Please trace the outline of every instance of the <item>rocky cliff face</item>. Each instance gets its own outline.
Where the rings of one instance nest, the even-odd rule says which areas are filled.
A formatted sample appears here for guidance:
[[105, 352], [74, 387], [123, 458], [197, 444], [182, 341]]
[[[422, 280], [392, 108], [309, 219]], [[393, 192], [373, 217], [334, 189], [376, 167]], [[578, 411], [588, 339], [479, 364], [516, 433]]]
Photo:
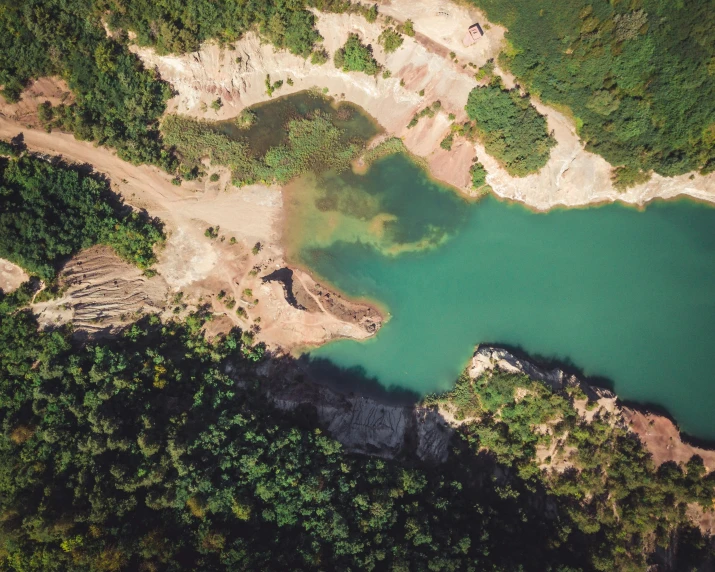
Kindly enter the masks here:
[[289, 383], [272, 391], [270, 397], [279, 409], [294, 410], [301, 406], [313, 407], [319, 422], [333, 438], [342, 443], [347, 451], [387, 458], [415, 455], [422, 461], [441, 463], [447, 459], [449, 441], [454, 430], [435, 408], [412, 406], [390, 405], [358, 395], [345, 395], [328, 388], [310, 383]]
[[[446, 462], [449, 452], [449, 441], [460, 421], [455, 420], [447, 411], [420, 405], [391, 405], [355, 394], [346, 395], [326, 387], [308, 382], [287, 381], [271, 388], [269, 395], [279, 409], [294, 410], [301, 406], [313, 407], [319, 421], [332, 437], [341, 442], [348, 451], [388, 458], [413, 455], [424, 461], [438, 463]], [[590, 401], [599, 404], [598, 408], [587, 408], [587, 399], [575, 400], [574, 407], [584, 419], [590, 420], [601, 408], [611, 412], [615, 421], [630, 429], [639, 436], [657, 464], [672, 460], [678, 462], [686, 461], [694, 454], [702, 456], [708, 470], [715, 470], [715, 451], [698, 448], [683, 442], [673, 423], [661, 416], [639, 412], [618, 404], [617, 396], [607, 389], [595, 387], [560, 369], [544, 369], [501, 348], [486, 346], [477, 346], [467, 373], [474, 379], [494, 371], [522, 374], [545, 383], [556, 391], [570, 386], [580, 388]], [[662, 426], [664, 435], [656, 434]]]

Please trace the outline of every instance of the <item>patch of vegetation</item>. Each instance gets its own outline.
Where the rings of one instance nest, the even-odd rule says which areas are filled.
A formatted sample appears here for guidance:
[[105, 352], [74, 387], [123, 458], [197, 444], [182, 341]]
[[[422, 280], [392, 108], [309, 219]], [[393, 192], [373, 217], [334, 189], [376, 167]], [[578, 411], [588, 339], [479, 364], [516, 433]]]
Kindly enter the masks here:
[[451, 133], [445, 137], [440, 143], [440, 147], [448, 151], [451, 151], [452, 145], [453, 145], [454, 135], [455, 134]]
[[220, 226], [215, 226], [217, 227], [210, 227], [206, 229], [204, 235], [208, 238], [214, 240], [218, 238], [220, 233]]
[[208, 157], [213, 165], [221, 165], [231, 168], [235, 178], [253, 180], [254, 162], [248, 144], [232, 139], [214, 127], [211, 123], [177, 115], [168, 115], [161, 124], [165, 142], [175, 148], [185, 163], [200, 165], [202, 157]]
[[470, 169], [470, 174], [473, 188], [478, 189], [482, 187], [486, 184], [486, 180], [487, 172], [482, 163], [481, 164], [476, 157]]
[[378, 42], [384, 49], [386, 53], [391, 53], [397, 50], [402, 44], [404, 40], [401, 34], [390, 27], [383, 30], [378, 38]]
[[487, 79], [491, 81], [494, 75], [495, 64], [493, 59], [489, 59], [482, 67], [480, 67], [475, 75], [475, 81], [481, 81]]
[[369, 166], [380, 158], [397, 153], [406, 153], [407, 151], [401, 138], [395, 137], [391, 137], [365, 152], [362, 157], [365, 165]]
[[348, 39], [343, 47], [336, 51], [334, 58], [334, 63], [337, 68], [346, 71], [353, 71], [362, 72], [372, 76], [377, 75], [381, 68], [373, 56], [371, 46], [362, 44], [358, 35], [353, 33], [349, 35]]
[[530, 103], [528, 97], [522, 98], [516, 90], [505, 91], [498, 82], [493, 82], [488, 86], [474, 88], [470, 94], [465, 108], [470, 119], [475, 121], [476, 130], [488, 153], [501, 161], [508, 172], [514, 176], [523, 176], [536, 172], [548, 162], [550, 150], [556, 143], [547, 130], [546, 120]]
[[278, 48], [284, 48], [297, 55], [308, 57], [314, 46], [321, 38], [315, 27], [315, 17], [306, 7], [306, 3], [301, 0], [287, 3], [273, 2], [239, 3], [228, 0], [192, 0], [190, 4], [172, 1], [158, 3], [147, 0], [132, 1], [128, 4], [119, 0], [94, 0], [98, 7], [109, 11], [107, 22], [112, 30], [131, 30], [137, 34], [136, 42], [140, 45], [153, 47], [161, 54], [197, 51], [201, 43], [209, 39], [217, 39], [220, 43], [227, 44], [237, 40], [247, 31], [256, 25], [262, 36]]
[[262, 246], [260, 242], [256, 242], [252, 249], [252, 253], [254, 256], [258, 254], [262, 249]]
[[209, 178], [210, 182], [218, 182], [220, 178], [220, 175], [217, 173], [212, 173]]
[[220, 97], [216, 99], [211, 102], [211, 107], [214, 111], [218, 112], [223, 106], [223, 103]]
[[81, 250], [97, 244], [105, 244], [112, 247], [119, 256], [145, 270], [155, 262], [154, 246], [163, 241], [164, 235], [158, 222], [141, 215], [122, 203], [121, 199], [112, 192], [107, 182], [95, 175], [82, 174], [78, 169], [64, 164], [52, 164], [44, 160], [27, 155], [0, 161], [0, 258], [5, 258], [21, 266], [29, 273], [45, 280], [52, 279], [63, 262]]
[[[441, 100], [437, 100], [431, 105], [426, 107], [416, 114], [413, 117], [406, 127], [409, 129], [415, 127], [418, 123], [420, 119], [426, 116], [427, 117], [433, 118], [436, 113], [441, 109]], [[422, 95], [425, 94], [423, 90]]]
[[257, 117], [255, 113], [250, 109], [247, 108], [242, 110], [240, 114], [236, 117], [235, 122], [238, 127], [242, 129], [246, 129], [252, 126], [256, 121]]
[[630, 187], [647, 182], [651, 176], [651, 172], [642, 171], [642, 170], [636, 167], [623, 165], [614, 168], [612, 172], [612, 181], [615, 188], [622, 191]]
[[377, 20], [378, 14], [378, 9], [377, 4], [373, 4], [368, 6], [364, 6], [361, 4], [357, 4], [356, 9], [369, 23], [373, 23]]
[[321, 47], [313, 51], [310, 58], [311, 63], [315, 65], [322, 65], [326, 63], [329, 59], [329, 55], [326, 49]]
[[269, 74], [267, 74], [265, 80], [266, 92], [269, 97], [272, 97], [272, 94], [283, 85], [283, 80], [278, 80], [272, 83]]
[[711, 103], [715, 98], [715, 14], [708, 4], [694, 2], [675, 5], [663, 0], [645, 0], [635, 3], [595, 3], [585, 0], [576, 0], [548, 8], [536, 0], [516, 0], [507, 4], [498, 0], [471, 0], [485, 11], [490, 21], [505, 25], [510, 46], [500, 61], [546, 102], [570, 108], [588, 149], [601, 155], [613, 165], [624, 165], [634, 172], [652, 170], [662, 175], [671, 176], [694, 170], [710, 173], [715, 167], [715, 109]]
[[408, 19], [400, 26], [398, 26], [398, 31], [401, 32], [410, 37], [415, 37], [415, 32], [412, 20]]
[[255, 156], [247, 143], [233, 139], [218, 128], [215, 124], [175, 115], [168, 116], [161, 125], [165, 141], [173, 146], [183, 162], [192, 165], [199, 165], [202, 158], [208, 157], [213, 165], [227, 166], [232, 170], [234, 183], [240, 186], [262, 181], [284, 183], [301, 174], [310, 171], [347, 168], [352, 160], [360, 151], [362, 144], [345, 140], [343, 131], [333, 125], [326, 114], [316, 113], [310, 118], [292, 119], [288, 124], [288, 142], [271, 148], [261, 157]]

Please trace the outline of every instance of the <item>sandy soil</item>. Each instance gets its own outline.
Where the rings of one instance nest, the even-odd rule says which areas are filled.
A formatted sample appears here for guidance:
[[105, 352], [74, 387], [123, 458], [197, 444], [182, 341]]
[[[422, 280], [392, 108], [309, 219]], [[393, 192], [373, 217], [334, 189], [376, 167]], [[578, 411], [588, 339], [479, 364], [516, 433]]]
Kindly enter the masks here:
[[16, 289], [24, 282], [28, 279], [27, 273], [20, 267], [4, 259], [0, 259], [0, 291], [8, 293]]
[[[171, 111], [212, 119], [235, 117], [245, 107], [266, 100], [264, 81], [268, 73], [274, 81], [293, 79], [294, 86], [285, 85], [276, 93], [283, 95], [312, 87], [327, 88], [329, 94], [358, 104], [375, 117], [388, 133], [402, 137], [409, 151], [425, 158], [434, 176], [471, 196], [469, 168], [476, 154], [488, 170], [487, 181], [498, 196], [521, 202], [537, 210], [547, 210], [556, 206], [581, 206], [618, 200], [640, 206], [656, 198], [670, 198], [685, 194], [701, 200], [715, 202], [715, 176], [686, 175], [670, 178], [655, 176], [646, 183], [621, 192], [611, 185], [611, 166], [599, 156], [585, 151], [571, 120], [563, 114], [535, 100], [536, 108], [547, 117], [548, 125], [558, 143], [552, 150], [549, 162], [539, 173], [521, 178], [510, 177], [496, 160], [486, 154], [482, 145], [458, 139], [449, 153], [438, 145], [450, 131], [449, 113], [454, 113], [458, 122], [466, 119], [464, 108], [470, 90], [475, 86], [474, 69], [497, 56], [503, 44], [504, 28], [488, 23], [479, 12], [439, 0], [393, 0], [380, 4], [381, 16], [373, 25], [360, 16], [316, 13], [325, 46], [331, 54], [344, 43], [349, 33], [358, 33], [365, 42], [373, 46], [376, 59], [392, 72], [390, 79], [372, 78], [359, 73], [345, 73], [336, 69], [331, 62], [318, 67], [286, 52], [279, 52], [250, 33], [230, 50], [206, 43], [199, 52], [180, 56], [159, 56], [149, 49], [136, 50], [147, 66], [156, 67], [164, 79], [172, 83], [178, 94], [171, 102]], [[403, 45], [393, 54], [386, 54], [376, 42], [380, 32], [391, 21], [402, 21], [411, 17], [418, 33], [414, 38], [405, 37]], [[413, 115], [436, 100], [442, 102], [442, 110], [433, 118], [423, 118], [413, 130], [406, 127]], [[464, 32], [475, 21], [482, 23], [486, 34], [474, 45], [466, 48], [462, 43]], [[212, 111], [208, 106], [218, 96], [225, 104], [219, 112]], [[498, 69], [508, 87], [515, 85], [514, 77]], [[450, 50], [456, 54], [455, 60], [449, 58]]]
[[653, 455], [654, 462], [658, 465], [668, 461], [674, 461], [678, 463], [685, 463], [694, 455], [701, 456], [708, 471], [715, 471], [715, 450], [707, 450], [683, 442], [678, 429], [670, 419], [662, 416], [642, 412], [628, 408], [622, 408], [623, 416], [631, 430], [637, 433], [647, 448]]
[[9, 104], [3, 101], [0, 113], [26, 127], [39, 128], [40, 123], [37, 117], [37, 106], [47, 100], [54, 106], [64, 103], [69, 105], [74, 99], [69, 88], [64, 80], [56, 77], [46, 77], [31, 81], [27, 88], [23, 92], [19, 102], [15, 104]]

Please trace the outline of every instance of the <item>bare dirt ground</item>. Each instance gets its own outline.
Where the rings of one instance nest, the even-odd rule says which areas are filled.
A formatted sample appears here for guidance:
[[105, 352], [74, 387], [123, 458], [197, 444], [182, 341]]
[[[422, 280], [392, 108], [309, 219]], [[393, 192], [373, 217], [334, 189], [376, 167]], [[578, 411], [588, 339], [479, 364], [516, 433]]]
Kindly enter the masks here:
[[[170, 312], [178, 306], [180, 314], [190, 308], [209, 303], [221, 319], [211, 324], [212, 334], [227, 330], [234, 325], [257, 332], [256, 340], [263, 341], [274, 351], [288, 351], [303, 344], [318, 345], [337, 337], [366, 337], [370, 334], [362, 327], [324, 311], [311, 313], [290, 307], [279, 284], [262, 284], [262, 275], [285, 265], [280, 240], [280, 218], [282, 214], [282, 198], [280, 189], [257, 185], [237, 189], [229, 184], [229, 173], [221, 171], [221, 179], [213, 184], [206, 176], [203, 182], [185, 183], [180, 187], [172, 185], [168, 175], [153, 167], [132, 165], [121, 160], [111, 150], [76, 140], [72, 135], [25, 128], [0, 114], [0, 138], [9, 139], [21, 132], [29, 150], [61, 156], [69, 162], [96, 166], [96, 170], [108, 176], [114, 189], [130, 204], [160, 218], [165, 224], [168, 237], [165, 245], [159, 253], [156, 268], [171, 295], [165, 304]], [[89, 330], [100, 330], [124, 314], [129, 315], [136, 311], [130, 302], [124, 310], [113, 306], [117, 300], [104, 287], [85, 284], [91, 292], [69, 289], [67, 299], [37, 307], [45, 324], [72, 320]], [[119, 266], [107, 263], [127, 284], [135, 284], [135, 269], [127, 265], [120, 273]], [[213, 240], [203, 235], [208, 227], [219, 227], [219, 237]], [[78, 296], [86, 295], [93, 301], [87, 310]], [[244, 307], [248, 317], [244, 318], [235, 313], [239, 306]], [[106, 298], [107, 308], [102, 308], [97, 298]], [[257, 243], [262, 246], [256, 255], [252, 251]], [[180, 292], [180, 301], [173, 303], [173, 297]], [[236, 302], [234, 308], [227, 307], [232, 299]], [[159, 302], [150, 296], [153, 308]], [[243, 293], [247, 289], [253, 293], [250, 297]]]
[[[469, 168], [476, 154], [488, 171], [487, 181], [498, 196], [523, 203], [537, 210], [547, 210], [556, 206], [580, 206], [617, 200], [641, 206], [654, 199], [686, 195], [715, 203], [715, 175], [702, 176], [697, 174], [666, 178], [655, 175], [649, 182], [621, 192], [611, 185], [611, 166], [599, 156], [585, 151], [571, 119], [535, 99], [534, 104], [547, 118], [548, 125], [558, 143], [552, 150], [549, 162], [539, 173], [521, 178], [511, 177], [480, 145], [457, 139], [450, 152], [438, 147], [451, 128], [448, 113], [454, 113], [458, 122], [466, 119], [464, 108], [469, 92], [476, 84], [474, 74], [477, 68], [498, 55], [503, 46], [504, 28], [491, 24], [475, 9], [468, 9], [444, 0], [391, 0], [380, 4], [381, 17], [372, 25], [359, 15], [316, 13], [326, 49], [332, 54], [343, 45], [349, 33], [358, 33], [364, 42], [372, 44], [376, 59], [393, 74], [388, 79], [338, 71], [331, 61], [320, 67], [286, 52], [279, 52], [250, 33], [227, 50], [208, 43], [198, 52], [181, 56], [159, 56], [150, 49], [136, 48], [137, 53], [149, 67], [156, 67], [162, 76], [174, 86], [178, 94], [171, 102], [170, 111], [211, 119], [226, 119], [236, 116], [243, 108], [268, 99], [264, 83], [268, 73], [273, 81], [292, 79], [293, 86], [284, 83], [277, 96], [316, 87], [339, 99], [356, 103], [377, 119], [389, 134], [400, 136], [410, 151], [425, 158], [433, 176], [471, 196]], [[384, 26], [411, 18], [417, 33], [414, 38], [405, 37], [403, 45], [394, 53], [386, 54], [376, 41]], [[437, 100], [442, 104], [441, 111], [433, 118], [423, 117], [415, 128], [406, 129], [413, 115]], [[481, 22], [486, 35], [468, 48], [462, 44], [464, 33], [473, 22]], [[217, 112], [208, 107], [219, 96], [225, 105]], [[514, 77], [498, 69], [507, 86], [514, 86]]]
[[663, 416], [642, 412], [628, 408], [622, 408], [623, 415], [631, 430], [638, 434], [641, 439], [653, 456], [654, 462], [658, 465], [668, 461], [673, 461], [677, 463], [685, 463], [694, 455], [701, 456], [708, 471], [715, 471], [715, 450], [709, 450], [694, 446], [682, 441], [679, 430], [671, 420]]
[[3, 101], [0, 113], [26, 127], [41, 128], [37, 115], [37, 106], [47, 101], [54, 106], [64, 103], [69, 105], [74, 99], [69, 88], [64, 80], [56, 77], [46, 77], [33, 80], [23, 92], [19, 102], [15, 104], [9, 104]]
[[28, 279], [27, 273], [20, 267], [4, 259], [0, 259], [0, 292], [8, 293], [16, 289], [24, 282]]

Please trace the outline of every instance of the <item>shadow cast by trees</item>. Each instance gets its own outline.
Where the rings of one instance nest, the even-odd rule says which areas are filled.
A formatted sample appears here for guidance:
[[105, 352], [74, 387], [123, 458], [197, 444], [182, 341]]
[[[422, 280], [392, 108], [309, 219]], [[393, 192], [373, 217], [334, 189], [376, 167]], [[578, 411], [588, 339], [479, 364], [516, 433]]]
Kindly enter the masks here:
[[393, 386], [387, 387], [376, 378], [369, 376], [364, 367], [356, 366], [347, 368], [339, 366], [325, 358], [313, 357], [305, 354], [296, 359], [295, 363], [308, 379], [341, 393], [348, 394], [358, 394], [389, 405], [413, 405], [420, 402], [422, 398], [420, 394], [409, 389]]
[[[0, 217], [0, 256], [22, 266], [25, 270], [46, 280], [52, 280], [61, 266], [80, 250], [96, 244], [106, 244], [112, 247], [119, 256], [145, 270], [155, 261], [153, 246], [164, 239], [163, 223], [159, 219], [150, 217], [145, 210], [135, 210], [111, 189], [111, 181], [106, 175], [96, 172], [91, 165], [66, 163], [61, 157], [32, 153], [21, 153], [7, 162], [0, 162], [0, 181], [5, 189], [0, 207], [0, 215], [13, 215]], [[20, 144], [21, 134], [13, 139], [13, 149]]]

